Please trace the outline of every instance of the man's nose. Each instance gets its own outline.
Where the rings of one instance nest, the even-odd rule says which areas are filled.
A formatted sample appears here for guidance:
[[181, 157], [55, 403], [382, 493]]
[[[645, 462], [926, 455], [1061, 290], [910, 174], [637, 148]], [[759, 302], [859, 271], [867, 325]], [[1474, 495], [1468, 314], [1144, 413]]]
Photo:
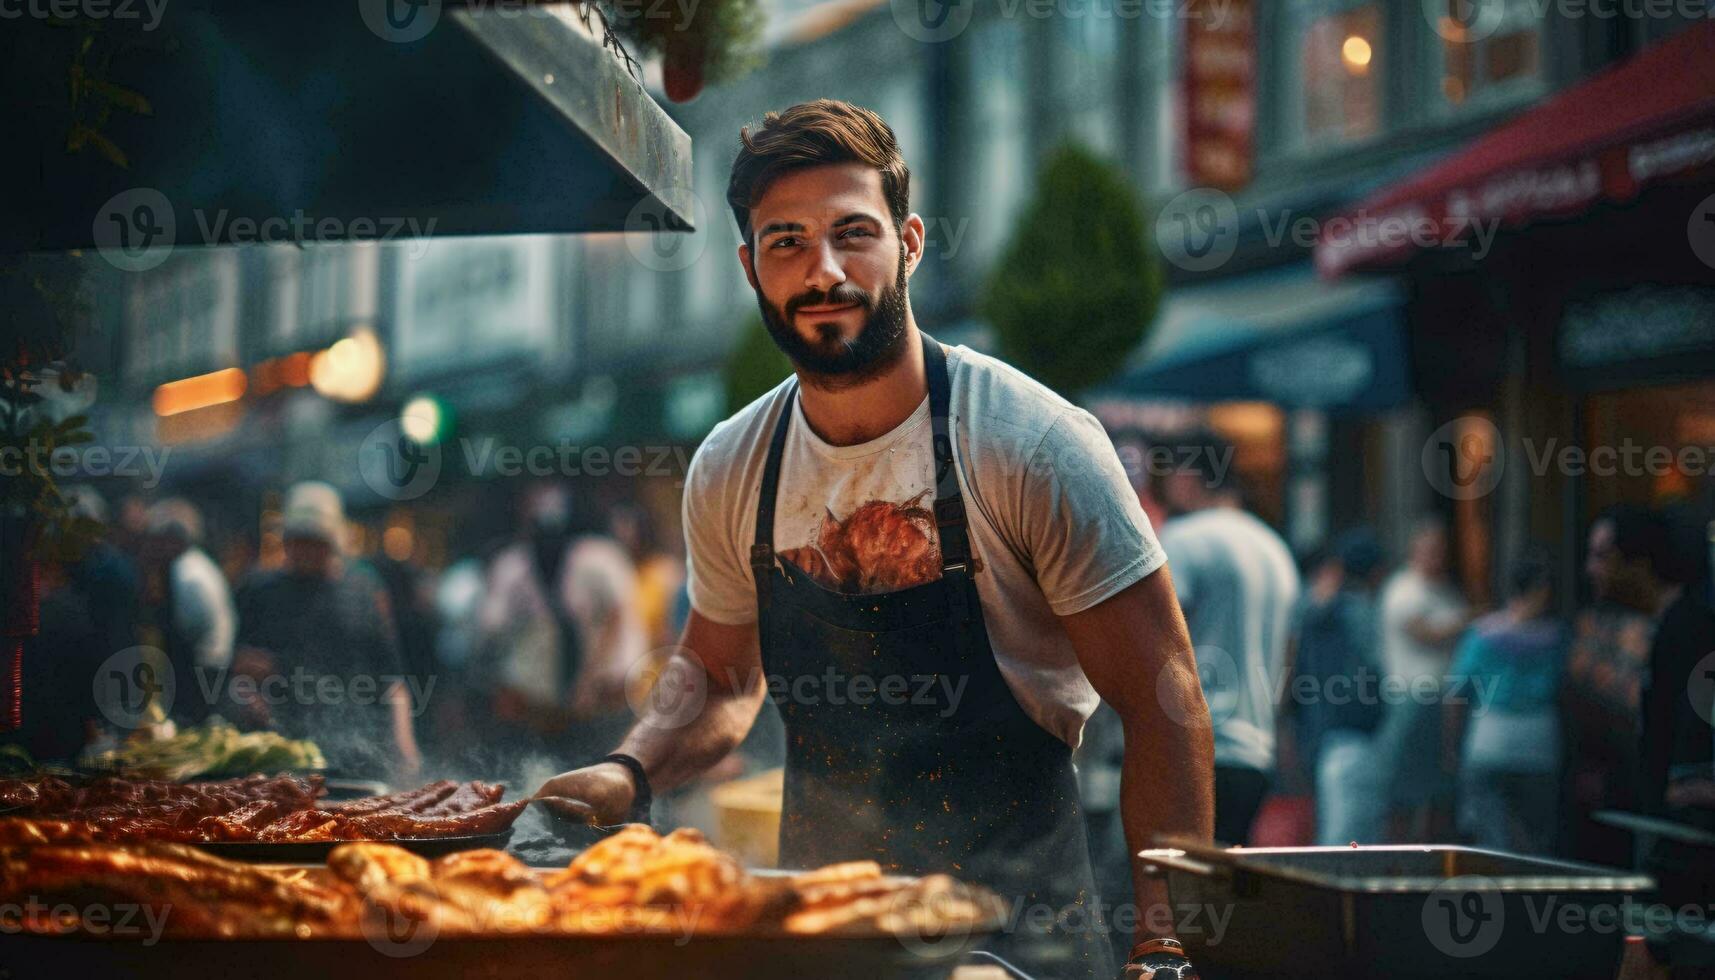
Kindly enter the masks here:
[[835, 251], [827, 241], [823, 240], [816, 245], [812, 253], [812, 263], [806, 274], [805, 285], [825, 294], [846, 279], [842, 268], [839, 264]]

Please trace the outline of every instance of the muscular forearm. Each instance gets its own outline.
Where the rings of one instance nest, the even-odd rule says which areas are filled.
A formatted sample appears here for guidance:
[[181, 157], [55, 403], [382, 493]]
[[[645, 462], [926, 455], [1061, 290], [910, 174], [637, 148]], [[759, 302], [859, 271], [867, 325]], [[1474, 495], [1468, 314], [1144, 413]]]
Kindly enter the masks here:
[[1176, 918], [1172, 913], [1164, 880], [1145, 875], [1136, 853], [1156, 846], [1156, 834], [1168, 834], [1208, 842], [1213, 837], [1213, 739], [1206, 705], [1195, 673], [1174, 662], [1163, 668], [1174, 675], [1162, 682], [1163, 699], [1176, 701], [1178, 707], [1125, 720], [1125, 750], [1122, 766], [1121, 811], [1129, 852], [1133, 856], [1132, 873], [1138, 909], [1136, 921], [1139, 938], [1173, 935]]
[[644, 714], [626, 736], [619, 750], [642, 761], [655, 791], [674, 787], [696, 777], [730, 753], [742, 740], [754, 722], [764, 694], [760, 676], [721, 677], [706, 670], [703, 662], [688, 650], [680, 649], [673, 654], [648, 698]]

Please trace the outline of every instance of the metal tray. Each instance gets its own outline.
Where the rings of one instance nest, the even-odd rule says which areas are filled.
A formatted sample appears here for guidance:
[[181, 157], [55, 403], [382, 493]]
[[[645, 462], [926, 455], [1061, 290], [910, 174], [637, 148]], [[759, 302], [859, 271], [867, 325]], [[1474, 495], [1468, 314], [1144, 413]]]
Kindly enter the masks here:
[[[222, 858], [249, 862], [293, 864], [323, 863], [334, 848], [349, 841], [270, 842], [252, 841], [209, 841], [191, 843]], [[510, 828], [493, 834], [426, 838], [395, 838], [378, 842], [392, 844], [426, 857], [436, 857], [460, 851], [487, 848], [502, 849], [511, 839], [514, 831]]]
[[1436, 846], [1219, 849], [1181, 841], [1161, 841], [1175, 846], [1139, 855], [1153, 873], [1166, 878], [1176, 916], [1197, 909], [1196, 928], [1179, 932], [1205, 978], [1298, 977], [1543, 977], [1612, 980], [1622, 956], [1625, 931], [1622, 913], [1655, 883], [1648, 877], [1591, 866], [1464, 847]]
[[444, 939], [420, 942], [413, 939], [269, 941], [164, 939], [145, 946], [145, 941], [72, 937], [10, 936], [0, 946], [0, 971], [13, 980], [60, 980], [68, 976], [124, 977], [139, 980], [229, 980], [234, 976], [264, 980], [345, 980], [497, 980], [521, 977], [592, 978], [624, 977], [628, 980], [877, 980], [945, 980], [968, 950], [970, 944], [928, 952], [891, 937], [849, 937], [619, 935], [599, 937], [506, 936], [489, 939]]

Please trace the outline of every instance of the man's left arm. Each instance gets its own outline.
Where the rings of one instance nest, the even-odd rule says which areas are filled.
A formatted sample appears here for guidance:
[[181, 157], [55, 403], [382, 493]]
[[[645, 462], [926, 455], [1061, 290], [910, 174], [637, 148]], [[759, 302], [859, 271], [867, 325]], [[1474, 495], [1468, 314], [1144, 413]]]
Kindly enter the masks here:
[[[1208, 843], [1213, 837], [1213, 735], [1188, 631], [1175, 596], [1170, 573], [1165, 565], [1115, 595], [1086, 610], [1060, 617], [1090, 683], [1121, 719], [1124, 736], [1120, 811], [1130, 855], [1154, 846], [1156, 834], [1175, 834]], [[1173, 937], [1175, 924], [1164, 881], [1145, 875], [1134, 857], [1132, 868], [1139, 938]]]
[[[1116, 710], [1124, 736], [1119, 807], [1130, 853], [1153, 847], [1156, 833], [1182, 834], [1204, 842], [1213, 836], [1213, 734], [1184, 617], [1164, 552], [1105, 432], [1091, 414], [1073, 408], [1057, 418], [1031, 456], [1015, 495], [1007, 499], [1044, 596], [1064, 627], [1080, 665], [1097, 693]], [[1132, 869], [1141, 938], [1171, 937], [1175, 929], [1164, 883], [1142, 875], [1134, 859]], [[1186, 583], [1195, 598], [1195, 579]]]

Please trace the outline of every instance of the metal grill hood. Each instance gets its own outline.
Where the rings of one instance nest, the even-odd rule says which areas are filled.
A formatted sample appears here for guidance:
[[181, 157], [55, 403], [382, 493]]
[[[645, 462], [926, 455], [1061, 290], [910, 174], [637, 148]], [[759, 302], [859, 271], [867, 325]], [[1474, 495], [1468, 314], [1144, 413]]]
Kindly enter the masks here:
[[[152, 230], [160, 231], [163, 199], [172, 245], [477, 234], [689, 229], [690, 139], [649, 96], [624, 65], [576, 15], [574, 5], [380, 0], [357, 2], [169, 0], [152, 28], [127, 20], [55, 22], [27, 17], [0, 22], [0, 70], [8, 95], [0, 112], [9, 152], [0, 156], [10, 194], [0, 197], [0, 251], [60, 250], [112, 245], [140, 201], [149, 203]], [[149, 16], [142, 0], [114, 0], [113, 6]]]

